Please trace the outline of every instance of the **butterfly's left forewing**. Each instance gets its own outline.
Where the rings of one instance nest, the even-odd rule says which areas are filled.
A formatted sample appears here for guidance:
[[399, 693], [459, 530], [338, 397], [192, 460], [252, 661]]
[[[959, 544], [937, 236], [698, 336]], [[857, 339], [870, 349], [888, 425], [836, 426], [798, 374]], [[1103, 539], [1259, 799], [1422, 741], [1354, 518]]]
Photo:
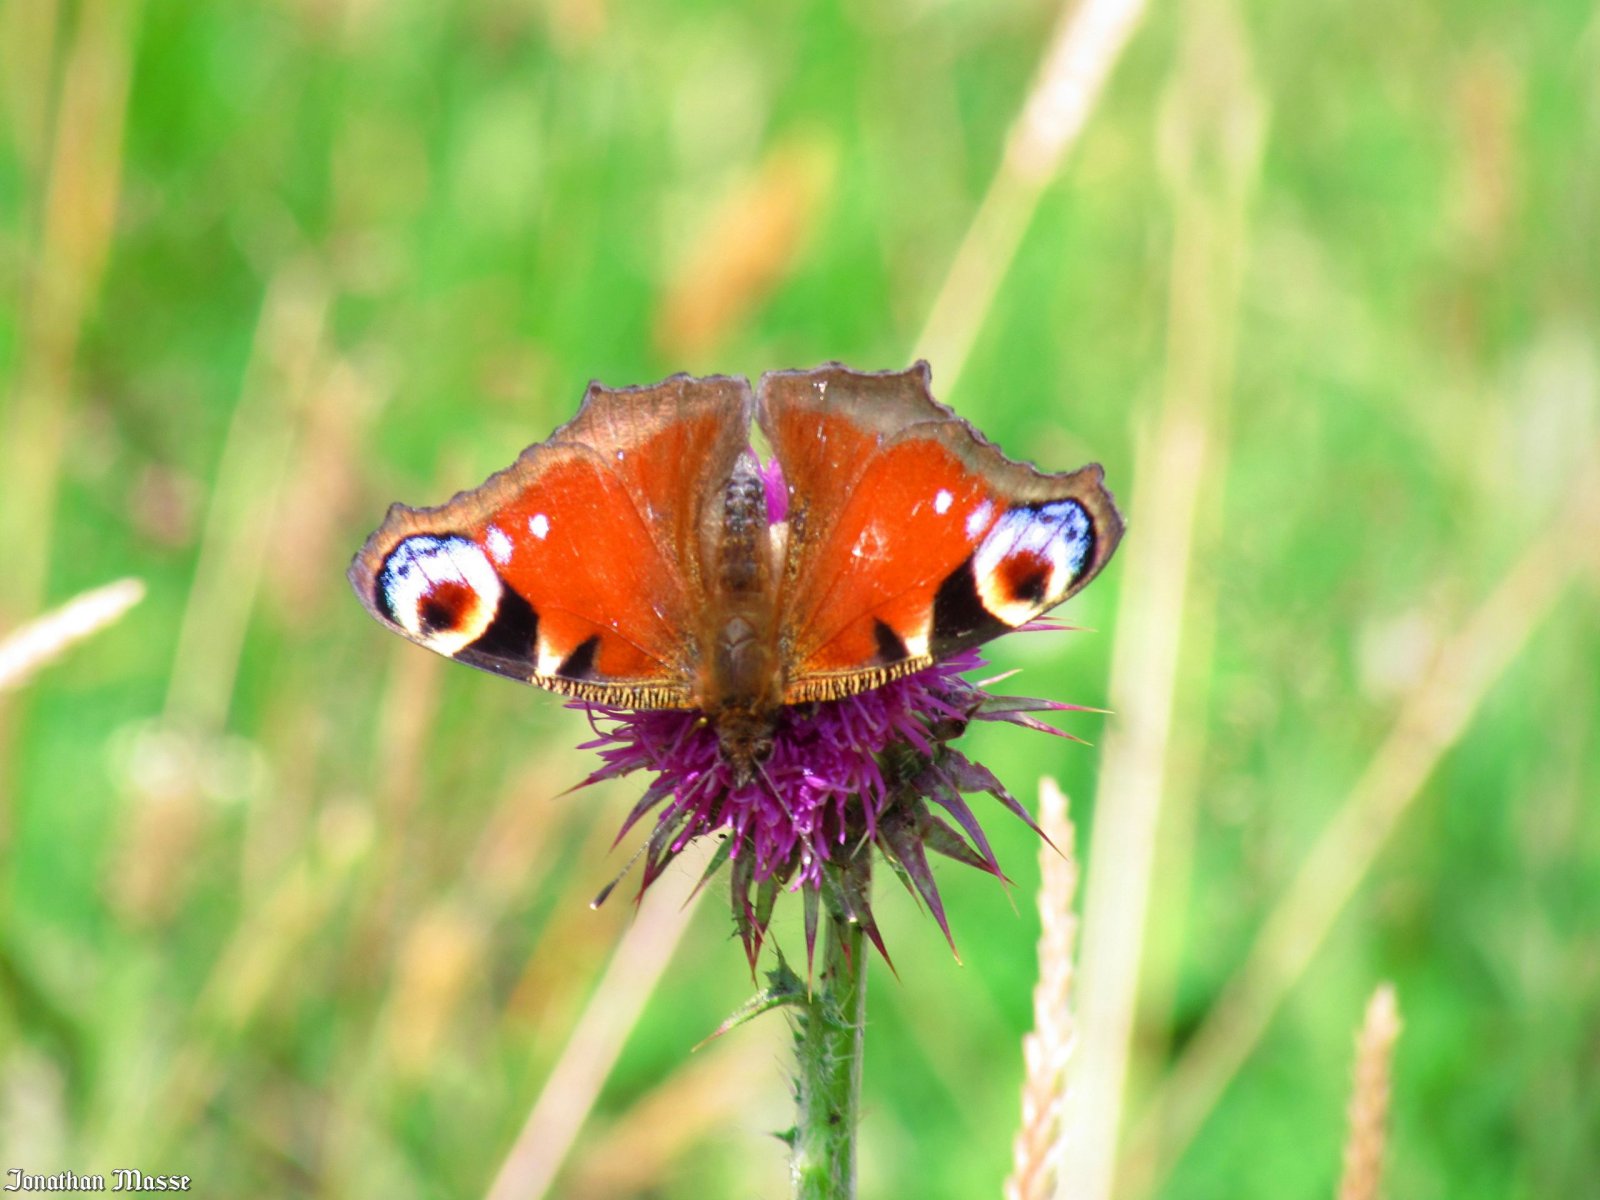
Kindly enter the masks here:
[[779, 603], [781, 655], [787, 664], [786, 703], [854, 694], [988, 640], [1050, 609], [1088, 583], [1113, 553], [1123, 525], [1096, 465], [1054, 476], [1010, 460], [929, 394], [927, 367], [920, 364], [903, 373], [864, 374], [832, 364], [812, 371], [769, 373], [758, 388], [758, 419], [781, 465], [790, 495], [788, 539]]
[[747, 445], [751, 394], [743, 380], [679, 377], [652, 387], [620, 390], [592, 388], [576, 418], [484, 484], [434, 509], [395, 507], [352, 562], [349, 579], [370, 612], [405, 637], [469, 665], [586, 699], [632, 707], [694, 707], [698, 700], [698, 649], [693, 636], [706, 601], [700, 561], [702, 524], [721, 480]]

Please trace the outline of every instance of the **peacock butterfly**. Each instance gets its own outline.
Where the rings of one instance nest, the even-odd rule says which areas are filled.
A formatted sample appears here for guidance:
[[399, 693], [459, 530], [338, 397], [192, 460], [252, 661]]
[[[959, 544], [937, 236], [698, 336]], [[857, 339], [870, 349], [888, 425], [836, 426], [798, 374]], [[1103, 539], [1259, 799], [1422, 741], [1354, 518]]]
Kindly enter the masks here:
[[[576, 417], [477, 488], [432, 509], [395, 505], [352, 562], [348, 578], [369, 612], [404, 637], [466, 664], [585, 700], [627, 708], [698, 709], [714, 724], [726, 761], [745, 780], [769, 752], [774, 721], [783, 706], [838, 699], [871, 689], [1029, 622], [1085, 586], [1110, 559], [1124, 528], [1098, 463], [1054, 475], [1008, 459], [967, 422], [931, 397], [929, 368], [921, 361], [905, 372], [864, 373], [837, 364], [764, 374], [754, 392], [744, 378], [675, 376], [655, 385], [613, 390], [592, 384]], [[752, 419], [769, 445], [783, 484], [773, 490], [751, 444]]]

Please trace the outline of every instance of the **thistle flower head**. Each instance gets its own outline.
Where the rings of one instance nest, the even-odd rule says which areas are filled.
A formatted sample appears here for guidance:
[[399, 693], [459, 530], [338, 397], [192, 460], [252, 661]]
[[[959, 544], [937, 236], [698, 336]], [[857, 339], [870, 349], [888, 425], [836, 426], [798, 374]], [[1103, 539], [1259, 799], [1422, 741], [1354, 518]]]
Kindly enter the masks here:
[[930, 850], [1005, 878], [966, 795], [985, 791], [1037, 831], [1027, 811], [986, 768], [970, 760], [951, 744], [973, 720], [1002, 720], [1060, 735], [1032, 714], [1077, 707], [1049, 701], [991, 695], [963, 676], [983, 663], [972, 651], [866, 692], [838, 700], [786, 707], [778, 716], [771, 755], [757, 778], [741, 782], [720, 753], [717, 734], [700, 713], [674, 710], [627, 710], [579, 701], [597, 736], [579, 748], [596, 750], [603, 762], [584, 784], [646, 771], [654, 776], [618, 833], [619, 840], [652, 810], [657, 814], [645, 848], [641, 893], [695, 837], [721, 833], [725, 838], [707, 873], [730, 866], [735, 919], [753, 970], [779, 890], [801, 891], [804, 900], [808, 956], [814, 944], [820, 900], [858, 923], [888, 959], [870, 904], [864, 849], [873, 845], [933, 914], [948, 939], [949, 927], [928, 860]]

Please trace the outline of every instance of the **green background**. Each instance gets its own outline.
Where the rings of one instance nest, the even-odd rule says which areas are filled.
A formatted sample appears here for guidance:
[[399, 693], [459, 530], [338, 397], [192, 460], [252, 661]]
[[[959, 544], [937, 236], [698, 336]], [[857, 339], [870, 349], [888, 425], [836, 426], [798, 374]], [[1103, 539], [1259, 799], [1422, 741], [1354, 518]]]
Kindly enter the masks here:
[[[588, 380], [634, 385], [681, 370], [751, 374], [836, 358], [867, 369], [904, 366], [999, 161], [1058, 14], [1023, 0], [651, 5], [623, 0], [203, 0], [191, 3], [0, 3], [1, 630], [115, 576], [139, 575], [149, 594], [120, 624], [64, 656], [0, 709], [0, 1166], [42, 1173], [131, 1167], [192, 1175], [198, 1195], [434, 1197], [483, 1193], [631, 919], [625, 895], [595, 914], [586, 901], [626, 860], [607, 843], [638, 790], [627, 783], [559, 796], [587, 770], [584, 723], [551, 697], [441, 662], [379, 630], [346, 589], [344, 564], [393, 499], [432, 504], [484, 477], [572, 413]], [[1014, 454], [1060, 469], [1098, 458], [1128, 512], [1130, 549], [1162, 480], [1140, 470], [1164, 398], [1189, 394], [1195, 343], [1219, 359], [1185, 612], [1168, 795], [1130, 1102], [1134, 1115], [1202, 1022], [1320, 832], [1341, 808], [1432, 659], [1534, 544], [1585, 519], [1569, 499], [1600, 437], [1600, 24], [1587, 3], [1153, 5], [1065, 168], [1044, 191], [960, 374], [932, 348], [935, 390]], [[1331, 1196], [1338, 1176], [1352, 1032], [1377, 981], [1395, 981], [1405, 1024], [1396, 1063], [1390, 1194], [1412, 1198], [1589, 1195], [1600, 1181], [1600, 635], [1594, 535], [1566, 539], [1562, 585], [1440, 761], [1260, 1044], [1156, 1193], [1167, 1197]], [[1035, 839], [994, 804], [978, 805], [1015, 888], [948, 864], [938, 874], [963, 961], [888, 879], [878, 903], [899, 978], [873, 964], [862, 1155], [864, 1196], [994, 1197], [1009, 1168], [1033, 978]], [[751, 988], [720, 894], [701, 908], [586, 1122], [556, 1195], [781, 1196], [786, 1093], [780, 1017], [689, 1052]], [[1092, 631], [1012, 640], [991, 653], [1021, 692], [1103, 706], [1117, 623], [1133, 607], [1128, 550], [1062, 615]], [[986, 727], [968, 747], [1031, 803], [1041, 773], [1060, 778], [1088, 835], [1101, 749]], [[1216, 216], [1206, 285], [1174, 302], [1184, 213]], [[1063, 726], [1103, 745], [1107, 717], [1073, 713]], [[774, 927], [796, 945], [798, 903]]]

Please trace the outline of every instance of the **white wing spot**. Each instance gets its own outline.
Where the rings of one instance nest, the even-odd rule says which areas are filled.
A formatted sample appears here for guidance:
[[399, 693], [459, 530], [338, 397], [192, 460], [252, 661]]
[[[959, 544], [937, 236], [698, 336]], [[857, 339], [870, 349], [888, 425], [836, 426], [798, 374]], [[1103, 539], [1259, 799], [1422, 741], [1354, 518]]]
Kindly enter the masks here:
[[503, 565], [509, 561], [512, 553], [512, 543], [506, 533], [497, 526], [492, 525], [488, 527], [485, 541], [490, 554], [496, 563]]
[[978, 508], [974, 509], [967, 519], [966, 526], [966, 532], [969, 538], [975, 540], [982, 535], [988, 526], [993, 512], [992, 503], [986, 499]]
[[953, 495], [948, 489], [940, 489], [936, 494], [934, 506], [937, 514], [942, 515], [948, 512], [953, 503]]
[[544, 540], [550, 531], [550, 520], [544, 513], [538, 513], [531, 517], [528, 522], [529, 530], [536, 539]]

